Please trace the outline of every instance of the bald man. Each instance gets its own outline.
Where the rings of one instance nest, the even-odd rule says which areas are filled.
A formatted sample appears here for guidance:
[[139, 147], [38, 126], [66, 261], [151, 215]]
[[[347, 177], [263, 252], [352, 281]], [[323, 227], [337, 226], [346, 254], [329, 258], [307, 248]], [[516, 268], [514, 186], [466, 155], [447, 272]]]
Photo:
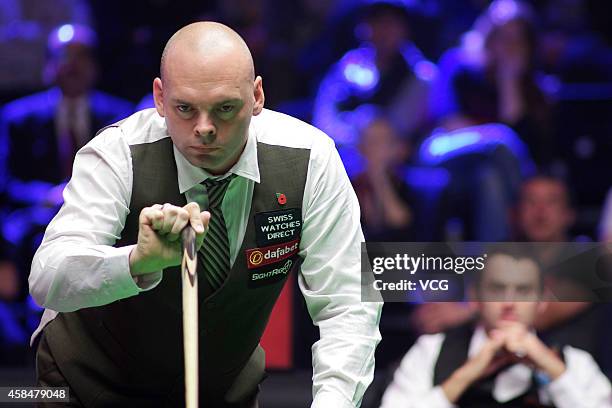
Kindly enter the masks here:
[[160, 78], [153, 80], [155, 109], [143, 110], [100, 132], [76, 157], [73, 176], [64, 193], [65, 204], [49, 226], [31, 267], [30, 288], [33, 297], [47, 309], [33, 339], [39, 338], [37, 369], [39, 385], [71, 387], [71, 403], [77, 406], [181, 406], [184, 400], [180, 282], [180, 231], [189, 224], [196, 230], [199, 251], [200, 301], [200, 397], [203, 407], [256, 407], [259, 384], [264, 376], [264, 352], [258, 344], [275, 302], [289, 274], [295, 272], [314, 323], [320, 327], [320, 340], [313, 346], [313, 407], [357, 407], [373, 375], [373, 355], [380, 338], [378, 327], [381, 304], [360, 302], [360, 244], [363, 240], [357, 200], [331, 139], [311, 126], [285, 115], [264, 109], [262, 78], [255, 75], [251, 55], [243, 40], [227, 26], [203, 21], [182, 28], [169, 41], [162, 55]]

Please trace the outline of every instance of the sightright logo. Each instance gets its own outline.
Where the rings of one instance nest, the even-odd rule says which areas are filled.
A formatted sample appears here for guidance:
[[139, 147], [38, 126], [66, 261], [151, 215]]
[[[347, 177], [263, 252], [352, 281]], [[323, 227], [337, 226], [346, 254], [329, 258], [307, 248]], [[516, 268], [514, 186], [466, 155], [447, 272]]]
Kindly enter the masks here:
[[289, 272], [293, 262], [289, 259], [284, 265], [280, 267], [267, 272], [261, 273], [253, 273], [251, 280], [254, 281], [273, 277], [280, 274], [285, 275]]

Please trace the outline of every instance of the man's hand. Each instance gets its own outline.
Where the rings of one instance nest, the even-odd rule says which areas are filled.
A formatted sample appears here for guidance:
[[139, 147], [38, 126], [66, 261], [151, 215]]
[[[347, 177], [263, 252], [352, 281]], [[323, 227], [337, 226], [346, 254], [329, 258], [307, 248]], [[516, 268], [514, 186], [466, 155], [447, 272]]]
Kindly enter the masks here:
[[524, 324], [512, 321], [501, 321], [498, 328], [490, 331], [488, 339], [480, 351], [459, 368], [441, 385], [447, 399], [454, 404], [471, 384], [494, 373], [506, 366], [517, 363], [523, 363], [534, 367], [546, 373], [553, 381], [565, 372], [565, 365], [559, 356], [544, 344], [534, 333], [530, 332]]
[[182, 207], [167, 204], [161, 205], [157, 204], [143, 209], [139, 217], [139, 228], [137, 246], [131, 251], [129, 259], [131, 275], [135, 276], [158, 271], [168, 267], [179, 265], [181, 260], [181, 247], [180, 234], [185, 226], [190, 225], [196, 230], [196, 250], [200, 248], [207, 230], [210, 217], [210, 213], [206, 211], [201, 212], [197, 203], [192, 202]]
[[505, 341], [504, 348], [515, 357], [516, 362], [521, 362], [534, 367], [541, 371], [545, 372], [553, 381], [564, 373], [566, 368], [564, 363], [558, 355], [544, 344], [534, 333], [530, 332], [524, 324], [518, 322], [508, 321], [502, 321], [499, 325], [499, 329], [503, 334]]
[[460, 367], [443, 383], [441, 387], [449, 402], [453, 403], [457, 402], [466, 389], [476, 381], [489, 375], [511, 362], [511, 357], [508, 353], [500, 352], [503, 348], [505, 340], [504, 334], [494, 329], [489, 335], [489, 337], [479, 352]]

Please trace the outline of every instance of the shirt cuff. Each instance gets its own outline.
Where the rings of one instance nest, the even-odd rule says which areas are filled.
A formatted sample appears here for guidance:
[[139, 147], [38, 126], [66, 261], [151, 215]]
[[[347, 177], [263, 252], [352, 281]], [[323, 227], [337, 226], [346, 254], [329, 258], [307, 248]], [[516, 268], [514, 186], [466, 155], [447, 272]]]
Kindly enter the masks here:
[[550, 382], [545, 388], [555, 405], [560, 407], [571, 406], [576, 406], [576, 404], [571, 401], [577, 401], [577, 398], [580, 398], [580, 395], [574, 392], [575, 386], [577, 383], [576, 379], [571, 375], [570, 371], [566, 368], [565, 372], [555, 380]]
[[310, 408], [327, 408], [331, 407], [338, 408], [355, 408], [354, 404], [346, 399], [338, 392], [324, 391], [319, 391], [316, 395], [314, 400]]
[[442, 408], [455, 408], [456, 406], [448, 400], [441, 386], [435, 386], [431, 391], [428, 401], [431, 407]]
[[130, 254], [135, 245], [120, 247], [114, 251], [113, 256], [107, 259], [108, 274], [114, 283], [111, 286], [127, 296], [135, 295], [141, 292], [150, 290], [154, 288], [161, 282], [163, 275], [162, 271], [155, 272], [143, 275], [136, 276], [132, 276], [130, 272], [129, 259]]

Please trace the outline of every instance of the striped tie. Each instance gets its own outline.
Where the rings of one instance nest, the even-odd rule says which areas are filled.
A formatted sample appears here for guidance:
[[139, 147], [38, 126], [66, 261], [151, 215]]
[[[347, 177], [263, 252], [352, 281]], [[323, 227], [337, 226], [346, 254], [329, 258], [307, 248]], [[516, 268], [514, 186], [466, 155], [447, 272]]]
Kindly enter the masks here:
[[[209, 228], [200, 251], [202, 255], [203, 261], [204, 274], [214, 291], [220, 288], [229, 273], [230, 267], [230, 259], [228, 235], [225, 222], [221, 208], [222, 201], [230, 182], [236, 175], [233, 174], [226, 178], [218, 181], [209, 179], [204, 181], [205, 193], [208, 203], [208, 210], [211, 215], [209, 224]], [[206, 208], [206, 202], [203, 207]]]

